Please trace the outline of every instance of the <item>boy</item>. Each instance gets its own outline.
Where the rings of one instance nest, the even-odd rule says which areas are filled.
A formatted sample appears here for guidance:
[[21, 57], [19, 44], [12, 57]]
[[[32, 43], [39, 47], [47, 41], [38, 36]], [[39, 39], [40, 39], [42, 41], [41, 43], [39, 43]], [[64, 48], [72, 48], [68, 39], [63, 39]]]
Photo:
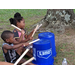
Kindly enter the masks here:
[[[15, 45], [13, 44], [14, 40], [15, 42], [14, 35], [11, 31], [5, 30], [7, 31], [3, 31], [3, 34], [2, 32], [1, 37], [4, 41], [3, 45], [2, 46], [3, 54], [6, 62], [13, 63], [17, 62], [16, 61], [24, 51], [23, 48], [24, 45], [27, 46], [30, 44], [28, 43], [22, 43]], [[21, 64], [27, 60], [23, 59], [18, 63]], [[32, 65], [32, 63], [27, 63], [30, 65]], [[18, 50], [15, 50], [16, 49]]]

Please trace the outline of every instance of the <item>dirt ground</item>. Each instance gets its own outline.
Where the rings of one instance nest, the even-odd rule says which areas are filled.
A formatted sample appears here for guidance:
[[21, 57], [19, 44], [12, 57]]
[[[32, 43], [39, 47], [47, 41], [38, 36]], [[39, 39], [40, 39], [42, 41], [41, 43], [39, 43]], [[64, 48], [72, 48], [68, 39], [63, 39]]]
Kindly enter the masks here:
[[[66, 58], [68, 63], [68, 65], [75, 65], [75, 35], [74, 35], [75, 33], [75, 29], [69, 28], [67, 29], [66, 30], [64, 34], [57, 34], [56, 32], [55, 37], [56, 48], [57, 56], [53, 59], [55, 59], [54, 62], [55, 65], [61, 65], [62, 63], [63, 58]], [[3, 30], [7, 30], [8, 29], [12, 31], [14, 29], [10, 26], [0, 26], [0, 34], [1, 34]], [[1, 47], [3, 42], [0, 37], [0, 61], [4, 61], [3, 55], [1, 54], [2, 50], [2, 49]], [[37, 37], [38, 37], [38, 34], [34, 35]]]
[[71, 28], [68, 29], [67, 28], [64, 34], [56, 34], [55, 37], [55, 41], [57, 44], [58, 45], [61, 43], [66, 43], [71, 44], [71, 42], [74, 46], [75, 42], [74, 39], [75, 41], [75, 37], [74, 33], [75, 35], [75, 30]]
[[66, 30], [64, 34], [55, 34], [56, 50], [57, 52], [57, 57], [54, 59], [57, 61], [53, 62], [58, 65], [59, 63], [61, 66], [63, 58], [66, 58], [68, 63], [68, 65], [75, 65], [75, 29], [71, 28], [70, 28], [66, 29]]

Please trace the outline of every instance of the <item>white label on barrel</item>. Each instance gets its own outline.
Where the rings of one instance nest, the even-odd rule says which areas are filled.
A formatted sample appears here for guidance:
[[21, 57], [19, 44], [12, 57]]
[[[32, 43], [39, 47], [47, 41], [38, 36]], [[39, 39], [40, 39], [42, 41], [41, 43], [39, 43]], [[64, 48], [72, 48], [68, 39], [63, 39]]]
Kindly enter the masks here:
[[52, 54], [52, 48], [49, 48], [51, 49], [40, 51], [41, 50], [37, 51], [37, 56], [40, 58], [48, 59]]

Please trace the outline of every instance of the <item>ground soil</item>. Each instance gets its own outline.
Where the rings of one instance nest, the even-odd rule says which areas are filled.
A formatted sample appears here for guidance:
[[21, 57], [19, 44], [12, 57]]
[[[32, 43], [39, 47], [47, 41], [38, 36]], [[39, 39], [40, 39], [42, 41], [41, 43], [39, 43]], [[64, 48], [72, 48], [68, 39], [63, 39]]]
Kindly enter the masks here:
[[75, 43], [75, 29], [69, 28], [68, 30], [67, 28], [64, 34], [55, 34], [55, 38], [56, 46], [57, 46], [62, 43], [72, 44], [74, 47]]
[[[71, 65], [75, 65], [75, 29], [73, 28], [70, 28], [66, 29], [66, 30], [64, 34], [55, 34], [55, 36], [56, 48], [58, 53], [57, 52], [57, 57], [55, 58], [57, 61], [57, 58], [60, 63], [57, 62], [57, 64], [61, 64], [63, 59], [63, 58], [67, 58], [68, 64]], [[59, 52], [61, 54], [58, 54]], [[60, 62], [60, 60], [61, 60], [61, 61]]]

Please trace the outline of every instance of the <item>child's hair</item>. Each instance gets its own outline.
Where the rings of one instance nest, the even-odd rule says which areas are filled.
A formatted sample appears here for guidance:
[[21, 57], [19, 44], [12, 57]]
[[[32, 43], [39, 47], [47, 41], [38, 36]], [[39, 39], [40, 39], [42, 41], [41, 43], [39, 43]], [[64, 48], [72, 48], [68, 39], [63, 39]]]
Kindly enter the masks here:
[[21, 17], [21, 14], [17, 12], [17, 13], [14, 14], [14, 18]]
[[14, 33], [8, 30], [6, 30], [2, 32], [1, 37], [6, 43], [6, 39], [8, 39], [12, 36], [10, 35]]
[[17, 22], [20, 22], [23, 18], [20, 13], [19, 14], [18, 12], [14, 14], [14, 18], [11, 18], [9, 19], [10, 23], [15, 25], [16, 26], [17, 26]]

